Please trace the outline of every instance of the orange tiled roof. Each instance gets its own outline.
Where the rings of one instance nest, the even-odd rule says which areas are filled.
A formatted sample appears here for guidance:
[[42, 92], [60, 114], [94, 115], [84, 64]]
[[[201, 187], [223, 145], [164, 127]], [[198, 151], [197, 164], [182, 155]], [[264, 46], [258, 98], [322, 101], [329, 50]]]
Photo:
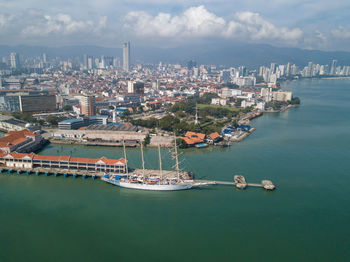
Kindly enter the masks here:
[[201, 140], [204, 140], [206, 135], [201, 133], [191, 132], [192, 131], [187, 131], [185, 135], [187, 137], [193, 139], [197, 138]]
[[209, 136], [210, 138], [214, 140], [215, 139], [219, 137], [220, 136], [218, 132], [213, 132], [215, 133], [211, 133]]
[[22, 130], [20, 131], [9, 131], [4, 137], [0, 138], [0, 147], [8, 147], [19, 144], [23, 142], [27, 139], [28, 136], [35, 136], [37, 135], [28, 130]]
[[93, 158], [82, 158], [78, 157], [62, 156], [53, 156], [41, 155], [37, 155], [33, 153], [27, 154], [23, 153], [11, 152], [13, 153], [5, 154], [0, 154], [0, 157], [4, 157], [9, 155], [16, 159], [21, 159], [25, 157], [29, 157], [34, 160], [51, 161], [64, 161], [72, 163], [78, 163], [76, 162], [83, 163], [89, 163], [94, 164], [100, 161], [101, 161], [107, 165], [114, 165], [120, 162], [125, 165], [125, 159], [121, 158], [122, 159], [108, 159], [104, 157], [98, 158], [99, 159]]

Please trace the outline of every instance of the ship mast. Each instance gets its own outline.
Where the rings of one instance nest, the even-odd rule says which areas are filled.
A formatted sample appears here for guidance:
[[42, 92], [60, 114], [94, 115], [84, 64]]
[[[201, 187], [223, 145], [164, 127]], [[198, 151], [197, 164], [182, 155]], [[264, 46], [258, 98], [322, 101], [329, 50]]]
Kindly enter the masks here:
[[128, 166], [127, 161], [128, 163], [126, 153], [125, 142], [123, 138], [123, 147], [124, 157], [125, 161], [126, 169], [127, 178], [129, 178], [128, 170]]
[[160, 175], [162, 178], [162, 162], [160, 149], [160, 145], [158, 145], [158, 149], [159, 163]]
[[178, 154], [177, 150], [176, 135], [174, 141], [176, 142], [174, 143], [175, 147], [175, 153], [176, 165], [177, 179], [179, 183], [180, 180], [180, 176], [179, 167]]
[[143, 176], [143, 182], [145, 178], [145, 166], [144, 159], [143, 148], [143, 144], [141, 141], [141, 158], [142, 162]]
[[196, 107], [195, 110], [196, 108], [195, 121], [195, 125], [198, 125], [198, 108], [196, 103]]

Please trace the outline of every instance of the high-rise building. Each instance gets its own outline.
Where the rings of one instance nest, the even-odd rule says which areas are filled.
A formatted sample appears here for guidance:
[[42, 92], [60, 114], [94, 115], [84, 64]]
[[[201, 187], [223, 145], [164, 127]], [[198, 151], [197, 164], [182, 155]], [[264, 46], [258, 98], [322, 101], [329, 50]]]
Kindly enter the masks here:
[[129, 71], [130, 67], [130, 42], [128, 42], [123, 44], [123, 70], [127, 72]]
[[16, 53], [12, 52], [10, 55], [10, 62], [11, 68], [15, 69], [20, 68], [19, 55]]
[[87, 69], [90, 70], [94, 68], [94, 58], [90, 56], [88, 56], [87, 59]]
[[90, 117], [88, 116], [92, 116], [96, 115], [95, 97], [94, 95], [84, 95], [81, 100], [81, 109], [83, 115]]
[[291, 70], [291, 65], [289, 61], [286, 68], [286, 76], [290, 76]]
[[86, 69], [84, 70], [88, 69], [88, 56], [89, 55], [85, 54], [83, 56], [83, 69]]
[[330, 73], [330, 75], [335, 75], [336, 74], [336, 70], [337, 60], [333, 60], [332, 63]]
[[128, 93], [137, 94], [141, 96], [145, 95], [144, 94], [144, 84], [143, 82], [129, 81], [128, 82]]
[[46, 53], [43, 53], [42, 55], [43, 63], [47, 63], [47, 57]]

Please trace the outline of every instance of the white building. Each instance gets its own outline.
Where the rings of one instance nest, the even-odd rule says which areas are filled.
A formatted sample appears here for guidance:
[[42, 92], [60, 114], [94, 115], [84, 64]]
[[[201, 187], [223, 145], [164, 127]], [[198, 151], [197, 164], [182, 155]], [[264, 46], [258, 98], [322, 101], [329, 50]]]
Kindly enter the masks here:
[[223, 98], [212, 98], [211, 103], [211, 104], [216, 105], [226, 106], [227, 104], [227, 99]]

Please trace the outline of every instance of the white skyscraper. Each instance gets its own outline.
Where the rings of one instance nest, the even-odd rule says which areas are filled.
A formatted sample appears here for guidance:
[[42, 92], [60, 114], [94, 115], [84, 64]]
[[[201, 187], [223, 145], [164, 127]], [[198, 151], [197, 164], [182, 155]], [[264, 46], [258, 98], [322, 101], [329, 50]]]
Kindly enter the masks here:
[[333, 60], [332, 63], [330, 73], [331, 75], [335, 75], [336, 73], [336, 68], [337, 60]]
[[123, 67], [124, 71], [128, 72], [130, 68], [130, 42], [128, 42], [123, 44]]
[[16, 69], [16, 68], [20, 68], [20, 66], [19, 57], [17, 53], [12, 52], [10, 55], [10, 60], [11, 68]]

